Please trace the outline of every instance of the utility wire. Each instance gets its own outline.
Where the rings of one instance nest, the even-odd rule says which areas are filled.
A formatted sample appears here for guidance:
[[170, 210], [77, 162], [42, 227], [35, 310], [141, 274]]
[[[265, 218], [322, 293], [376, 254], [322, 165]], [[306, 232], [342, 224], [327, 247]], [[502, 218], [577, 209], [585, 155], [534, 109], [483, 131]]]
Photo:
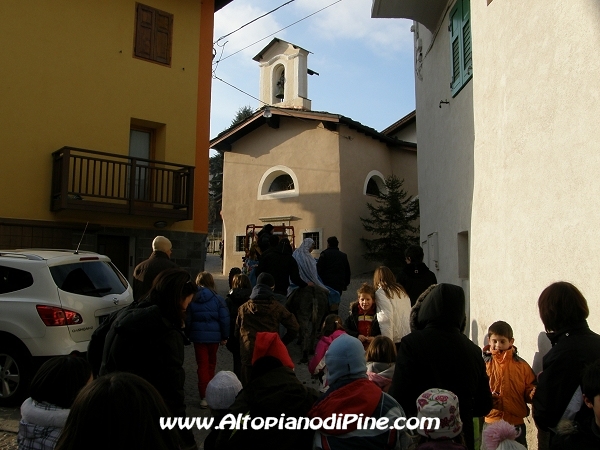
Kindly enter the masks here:
[[215, 44], [221, 40], [231, 35], [245, 27], [270, 14], [287, 5], [291, 3], [296, 0], [290, 0], [285, 3], [274, 9], [262, 15], [243, 25], [237, 29], [225, 35], [220, 37], [214, 44]]
[[301, 19], [300, 19], [293, 23], [257, 41], [244, 47], [241, 49], [218, 60], [213, 64], [217, 64], [222, 61], [258, 43], [286, 29], [324, 10], [342, 1], [343, 0], [338, 0], [336, 1]]

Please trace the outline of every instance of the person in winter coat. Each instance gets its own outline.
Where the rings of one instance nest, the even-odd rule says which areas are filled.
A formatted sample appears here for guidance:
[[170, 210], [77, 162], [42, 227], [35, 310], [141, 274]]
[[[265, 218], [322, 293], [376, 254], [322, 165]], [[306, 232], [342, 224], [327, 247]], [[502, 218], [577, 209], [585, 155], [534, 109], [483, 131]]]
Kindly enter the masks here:
[[311, 375], [319, 377], [322, 383], [322, 388], [328, 385], [325, 377], [326, 368], [325, 361], [325, 355], [331, 343], [339, 336], [346, 333], [343, 326], [343, 323], [340, 317], [334, 314], [331, 314], [326, 317], [322, 327], [321, 336], [316, 346], [314, 355], [308, 364], [308, 369]]
[[518, 428], [519, 434], [516, 441], [527, 447], [526, 434], [526, 427], [523, 419], [529, 415], [528, 403], [530, 403], [535, 391], [536, 376], [527, 362], [517, 355], [517, 350], [514, 344], [513, 330], [507, 322], [497, 321], [488, 328], [488, 336], [489, 344], [483, 348], [483, 355], [492, 393], [493, 403], [493, 409], [485, 418], [485, 426], [503, 420]]
[[389, 391], [395, 368], [395, 361], [397, 356], [396, 347], [389, 337], [381, 335], [375, 337], [368, 347], [366, 352], [367, 368], [367, 377], [376, 384], [385, 392]]
[[252, 357], [252, 366], [247, 385], [239, 393], [230, 409], [234, 417], [242, 416], [247, 418], [248, 424], [246, 431], [241, 427], [235, 431], [223, 430], [217, 441], [217, 449], [237, 450], [256, 449], [271, 449], [304, 450], [310, 448], [314, 432], [310, 429], [279, 429], [275, 427], [257, 430], [251, 428], [250, 422], [255, 419], [260, 423], [260, 419], [283, 417], [284, 422], [305, 417], [318, 397], [318, 393], [314, 389], [305, 387], [297, 378], [293, 370], [294, 365], [285, 346], [276, 332], [257, 332], [256, 343]]
[[317, 263], [317, 271], [319, 276], [325, 285], [335, 289], [341, 295], [347, 288], [350, 283], [351, 277], [350, 267], [347, 255], [339, 250], [339, 242], [336, 236], [332, 236], [327, 239], [327, 248], [320, 253]]
[[402, 448], [406, 448], [407, 438], [404, 432], [396, 429], [390, 429], [397, 419], [405, 416], [403, 410], [395, 400], [367, 378], [364, 348], [359, 340], [344, 333], [332, 342], [325, 356], [330, 387], [310, 410], [308, 417], [312, 418], [331, 419], [332, 415], [345, 414], [354, 414], [362, 418], [387, 418], [390, 426], [358, 429], [358, 422], [349, 423], [346, 428], [337, 426], [332, 429], [320, 429], [316, 431], [313, 448], [334, 450], [351, 449], [379, 450], [384, 449], [395, 449], [399, 443]]
[[286, 237], [278, 241], [277, 247], [268, 250], [263, 254], [255, 271], [257, 276], [264, 272], [271, 274], [275, 280], [275, 284], [274, 293], [284, 296], [287, 296], [290, 281], [299, 288], [303, 288], [308, 285], [300, 278], [298, 264], [292, 255], [293, 251], [289, 241]]
[[484, 362], [481, 356], [481, 349], [463, 334], [466, 325], [465, 302], [464, 292], [461, 287], [449, 284], [440, 284], [431, 287], [422, 294], [417, 304], [413, 307], [411, 317], [411, 333], [405, 336], [400, 343], [393, 380], [389, 392], [403, 407], [408, 417], [417, 417], [415, 401], [421, 393], [433, 386], [451, 391], [457, 395], [460, 402], [466, 445], [470, 450], [474, 450], [474, 441], [473, 418], [486, 416], [492, 408], [492, 399]]
[[556, 429], [557, 433], [554, 438], [552, 443], [551, 450], [591, 450], [600, 448], [600, 358], [587, 367], [583, 375], [582, 382], [583, 400], [587, 408], [594, 413], [578, 421], [565, 419], [560, 421]]
[[402, 286], [397, 283], [391, 270], [383, 265], [375, 270], [373, 284], [376, 290], [375, 295], [376, 306], [377, 312], [376, 316], [381, 330], [381, 334], [391, 339], [397, 347], [402, 338], [410, 332], [410, 326], [409, 321], [410, 317], [411, 305], [410, 299]]
[[411, 303], [411, 307], [415, 304], [420, 295], [430, 286], [437, 283], [436, 275], [423, 263], [424, 251], [419, 245], [410, 245], [405, 252], [405, 257], [406, 265], [397, 277], [397, 282], [403, 286], [404, 290], [408, 293]]
[[239, 307], [249, 300], [252, 290], [252, 286], [248, 277], [242, 273], [234, 275], [232, 282], [232, 288], [229, 292], [226, 298], [226, 302], [229, 310], [230, 324], [230, 337], [227, 341], [226, 348], [232, 353], [233, 359], [233, 371], [238, 378], [241, 379], [241, 370], [240, 347], [239, 339], [235, 335], [235, 329], [238, 316]]
[[375, 291], [372, 286], [367, 283], [363, 283], [357, 292], [358, 296], [358, 300], [350, 304], [350, 313], [344, 324], [344, 328], [348, 334], [359, 339], [363, 344], [365, 351], [374, 337], [381, 334], [380, 328], [376, 316]]
[[245, 387], [248, 383], [255, 340], [258, 332], [264, 331], [278, 333], [280, 323], [288, 330], [282, 341], [287, 345], [295, 338], [300, 327], [293, 314], [291, 313], [274, 298], [273, 288], [275, 281], [269, 273], [262, 273], [257, 280], [257, 284], [253, 289], [249, 300], [239, 308], [235, 334], [240, 340], [240, 353], [242, 365], [242, 383]]
[[[184, 357], [184, 345], [189, 342], [183, 332], [184, 320], [186, 316], [186, 309], [197, 292], [197, 287], [185, 270], [174, 268], [161, 272], [156, 279], [148, 296], [134, 308], [123, 309], [112, 324], [105, 341], [103, 359], [100, 369], [100, 376], [116, 372], [127, 372], [135, 374], [150, 382], [161, 395], [170, 411], [171, 416], [186, 417], [184, 395], [185, 371], [183, 367]], [[180, 430], [180, 434], [187, 448], [195, 448], [195, 440], [191, 430]]]
[[225, 345], [229, 339], [230, 327], [229, 311], [223, 298], [216, 294], [214, 280], [211, 274], [207, 272], [200, 272], [195, 280], [199, 290], [188, 307], [186, 321], [186, 333], [194, 346], [198, 378], [198, 388], [201, 401], [200, 405], [203, 409], [208, 407], [205, 399], [206, 388], [210, 380], [214, 377], [219, 344]]
[[547, 334], [553, 346], [543, 359], [543, 370], [538, 377], [538, 383], [533, 400], [533, 416], [537, 426], [543, 430], [551, 430], [554, 434], [560, 419], [573, 420], [580, 423], [589, 422], [593, 412], [584, 404], [581, 390], [582, 376], [585, 367], [600, 358], [600, 336], [590, 330], [586, 320], [589, 314], [587, 301], [580, 291], [569, 282], [556, 282], [544, 289], [538, 300], [539, 313]]
[[30, 387], [30, 397], [24, 401], [21, 407], [21, 417], [17, 439], [18, 450], [53, 450], [64, 427], [72, 405], [79, 391], [87, 384], [92, 381], [92, 368], [85, 358], [70, 355], [55, 357], [45, 362], [36, 373], [32, 380]]
[[170, 240], [163, 236], [156, 236], [152, 243], [152, 247], [153, 251], [149, 258], [136, 266], [134, 270], [132, 287], [134, 298], [137, 301], [143, 298], [150, 290], [156, 277], [164, 270], [178, 267], [176, 263], [170, 260], [172, 249], [172, 244]]

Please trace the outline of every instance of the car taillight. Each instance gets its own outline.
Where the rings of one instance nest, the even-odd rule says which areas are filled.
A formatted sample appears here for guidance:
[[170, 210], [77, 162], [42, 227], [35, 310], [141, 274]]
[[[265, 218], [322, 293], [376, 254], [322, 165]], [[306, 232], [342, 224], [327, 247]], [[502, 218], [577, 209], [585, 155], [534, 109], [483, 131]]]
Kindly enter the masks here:
[[57, 307], [45, 305], [36, 305], [36, 308], [40, 317], [46, 326], [54, 326], [75, 325], [83, 322], [81, 315], [73, 311], [67, 310]]

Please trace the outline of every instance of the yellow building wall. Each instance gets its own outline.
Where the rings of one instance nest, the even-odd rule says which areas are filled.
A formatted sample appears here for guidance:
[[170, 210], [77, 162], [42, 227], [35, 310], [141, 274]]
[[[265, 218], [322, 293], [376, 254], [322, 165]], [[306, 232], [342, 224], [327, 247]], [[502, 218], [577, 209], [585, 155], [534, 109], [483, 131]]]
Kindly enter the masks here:
[[[50, 201], [52, 152], [64, 146], [69, 146], [124, 155], [128, 154], [130, 122], [132, 118], [164, 124], [164, 154], [156, 154], [157, 159], [185, 165], [196, 165], [196, 150], [199, 36], [201, 17], [199, 0], [154, 0], [144, 3], [173, 15], [172, 59], [170, 68], [133, 57], [136, 2], [132, 0], [75, 1], [59, 0], [7, 0], [0, 2], [0, 17], [3, 39], [0, 48], [0, 130], [0, 149], [2, 156], [0, 164], [0, 216], [7, 218], [70, 222], [90, 220], [102, 225], [143, 227], [150, 226], [156, 218], [87, 213], [78, 211], [50, 212]], [[192, 230], [192, 221], [183, 221], [171, 229]], [[208, 121], [208, 109], [201, 121]]]

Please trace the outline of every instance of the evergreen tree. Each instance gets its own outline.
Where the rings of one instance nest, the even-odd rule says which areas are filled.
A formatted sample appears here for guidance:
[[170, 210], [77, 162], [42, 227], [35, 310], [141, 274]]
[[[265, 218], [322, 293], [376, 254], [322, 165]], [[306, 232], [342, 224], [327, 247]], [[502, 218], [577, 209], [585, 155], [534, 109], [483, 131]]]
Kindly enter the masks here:
[[[224, 153], [220, 151], [209, 157], [209, 224], [216, 224], [222, 221], [220, 214], [222, 202], [223, 178], [223, 163]], [[239, 108], [229, 128], [243, 121], [254, 114], [253, 110], [250, 105]]]
[[367, 203], [371, 218], [361, 218], [365, 230], [378, 237], [371, 239], [361, 238], [368, 251], [362, 255], [368, 260], [379, 262], [393, 270], [397, 270], [405, 265], [404, 252], [408, 246], [419, 243], [418, 227], [412, 224], [419, 216], [419, 206], [418, 199], [408, 197], [408, 193], [401, 188], [405, 180], [398, 179], [394, 174], [384, 181], [385, 191], [380, 193], [376, 200], [376, 204]]

